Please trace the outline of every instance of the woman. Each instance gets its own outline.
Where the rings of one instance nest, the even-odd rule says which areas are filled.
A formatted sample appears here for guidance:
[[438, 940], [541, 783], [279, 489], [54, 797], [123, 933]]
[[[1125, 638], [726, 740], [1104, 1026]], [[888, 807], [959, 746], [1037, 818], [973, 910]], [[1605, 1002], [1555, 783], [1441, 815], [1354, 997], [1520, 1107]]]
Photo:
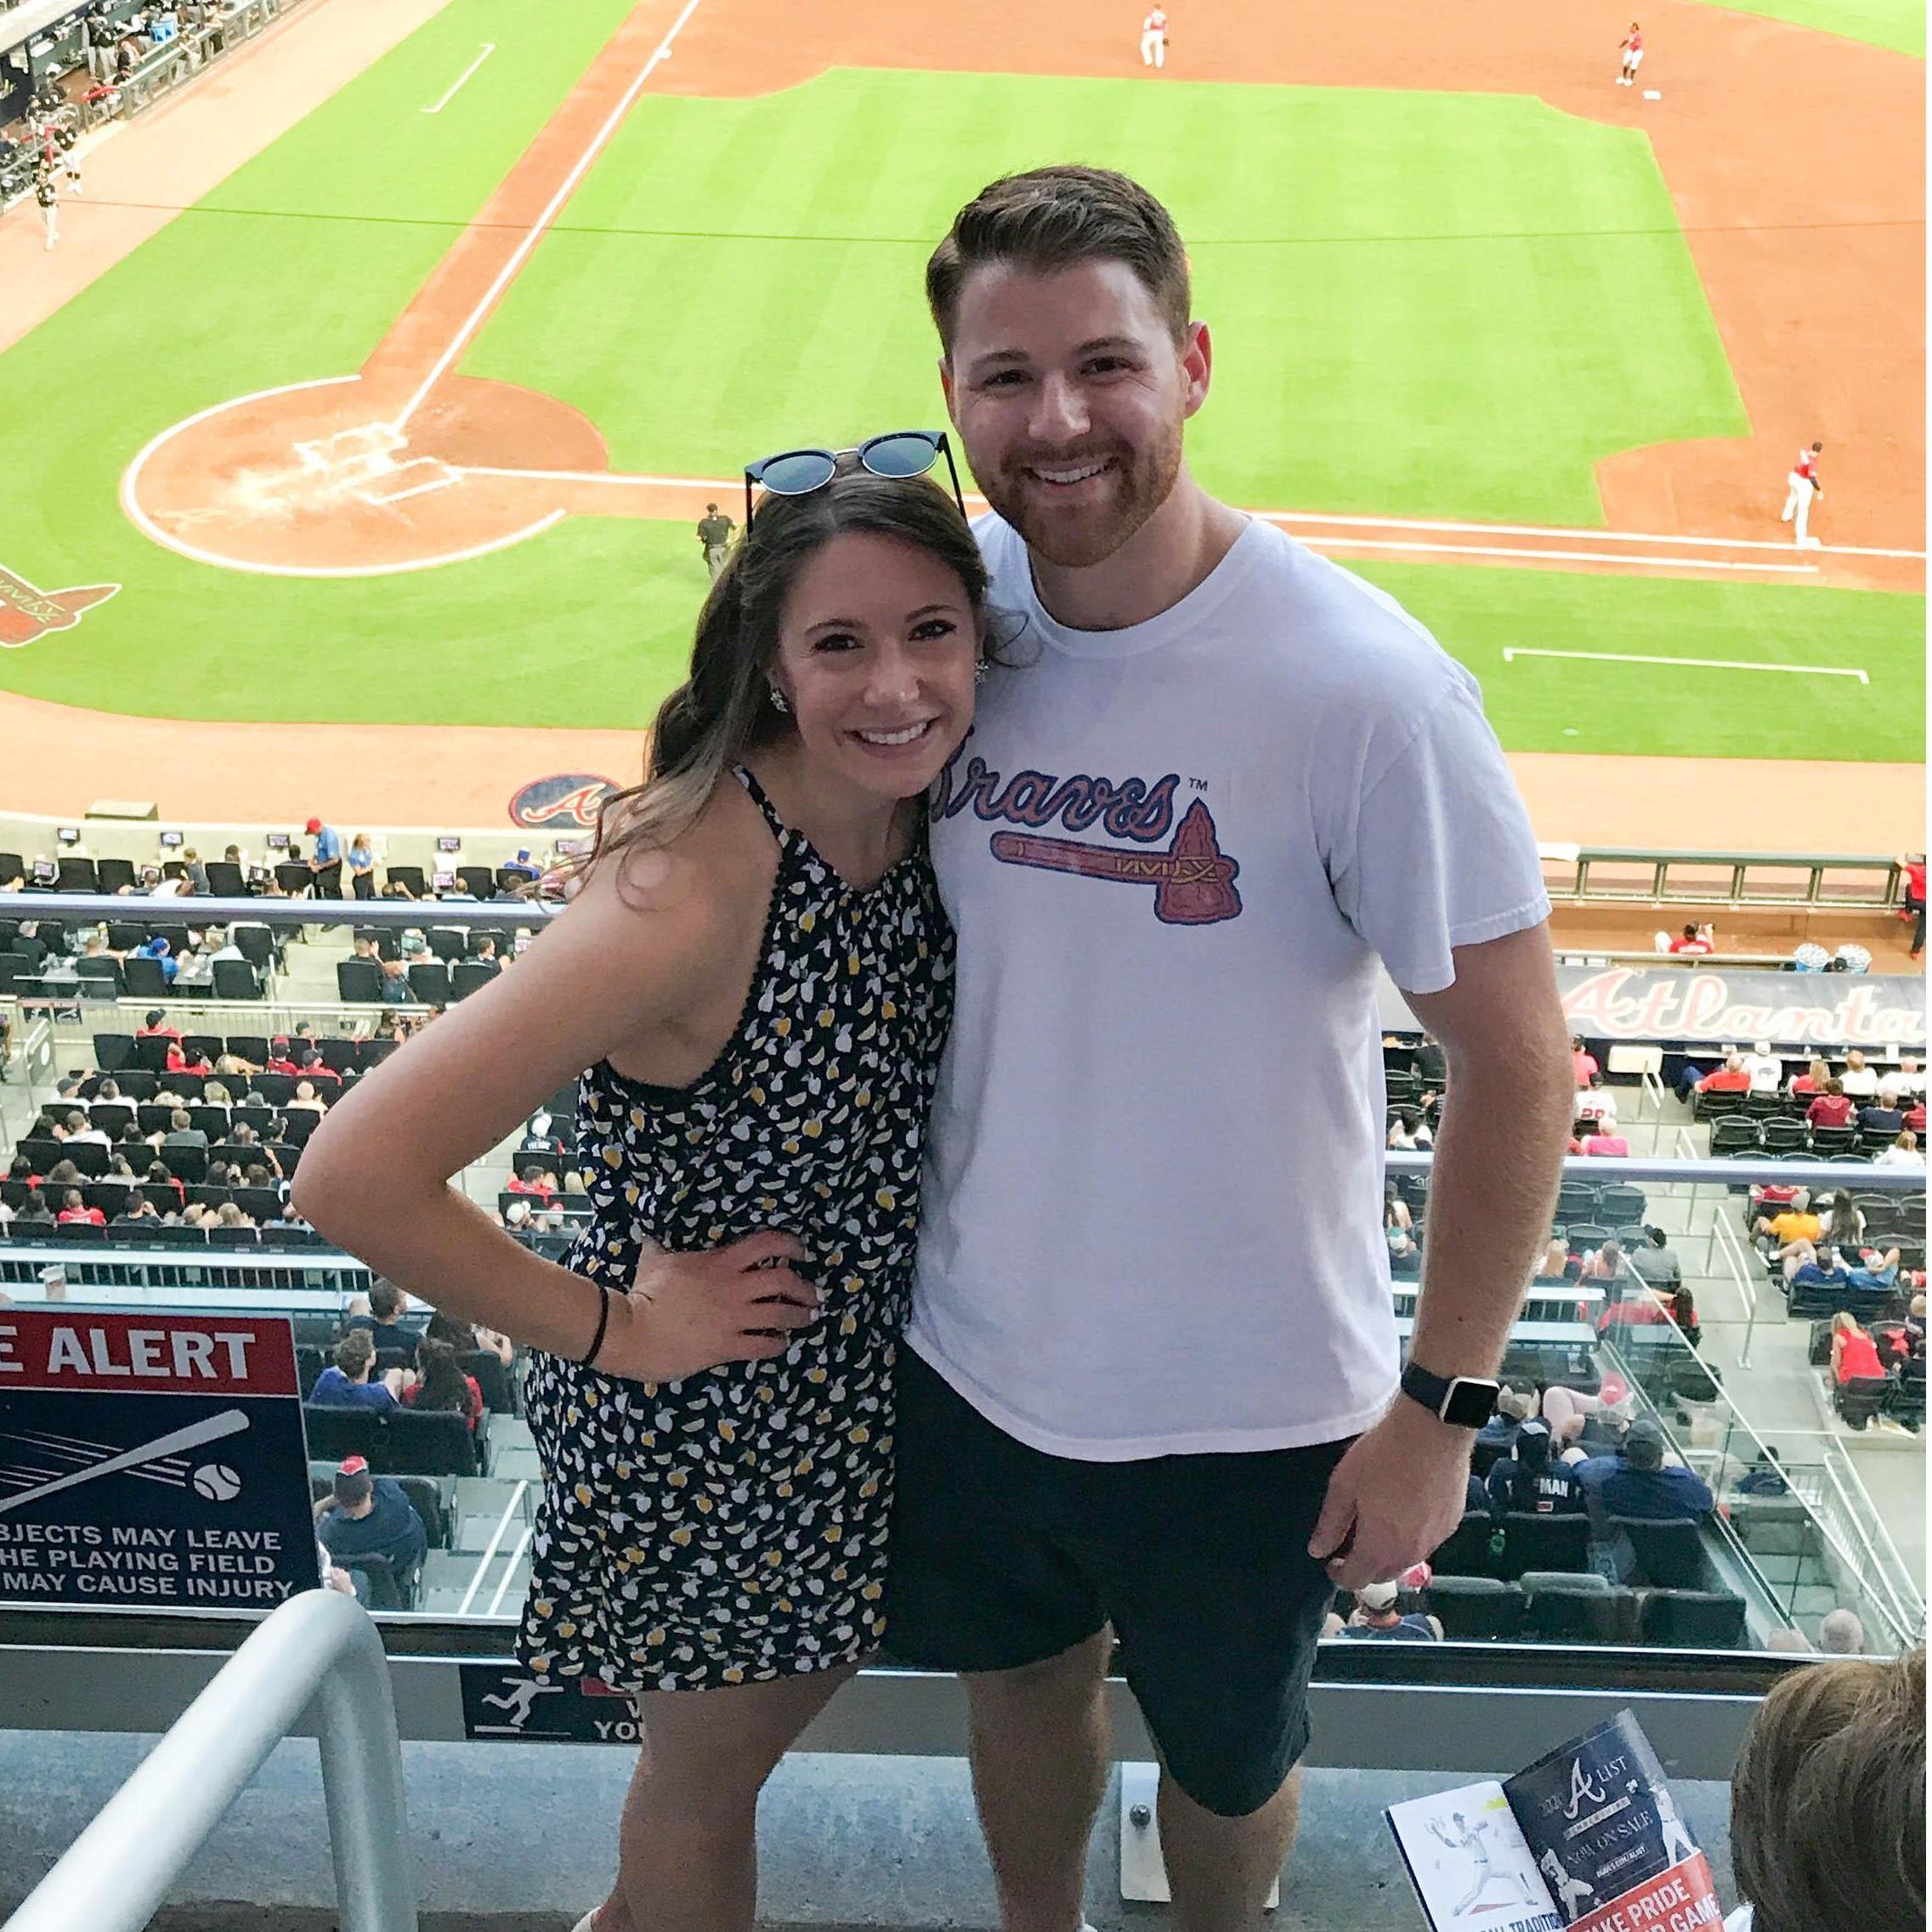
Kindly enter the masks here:
[[352, 840], [346, 853], [348, 868], [351, 879], [353, 897], [358, 900], [371, 900], [376, 897], [375, 860], [373, 851], [366, 835], [358, 831]]
[[1856, 1253], [1862, 1242], [1867, 1218], [1856, 1206], [1850, 1192], [1839, 1191], [1827, 1205], [1821, 1200], [1816, 1210], [1822, 1223], [1822, 1244], [1835, 1246], [1847, 1253]]
[[424, 1411], [448, 1411], [462, 1414], [473, 1435], [479, 1426], [484, 1408], [480, 1387], [475, 1379], [459, 1370], [455, 1351], [448, 1343], [425, 1334], [416, 1344], [416, 1357], [418, 1381], [405, 1391], [404, 1401], [409, 1406]]
[[1841, 1310], [1833, 1316], [1832, 1324], [1831, 1368], [1835, 1382], [1842, 1385], [1856, 1378], [1884, 1378], [1885, 1370], [1878, 1357], [1874, 1339], [1849, 1312]]
[[1813, 1057], [1810, 1061], [1805, 1072], [1793, 1076], [1788, 1091], [1793, 1094], [1815, 1095], [1824, 1091], [1829, 1074], [1827, 1063], [1823, 1058]]
[[1908, 1128], [1900, 1132], [1892, 1145], [1876, 1156], [1873, 1165], [1903, 1166], [1924, 1168], [1926, 1164], [1917, 1134]]
[[[575, 896], [512, 973], [496, 977], [365, 1078], [320, 1126], [292, 1184], [296, 1205], [317, 1227], [438, 1307], [485, 1323], [533, 1349], [527, 1416], [547, 1476], [518, 1652], [539, 1679], [587, 1673], [635, 1694], [646, 1747], [623, 1814], [616, 1890], [600, 1932], [637, 1923], [751, 1926], [756, 1794], [787, 1747], [880, 1640], [897, 1338], [910, 1289], [922, 1131], [950, 1010], [951, 943], [921, 841], [923, 796], [966, 735], [986, 632], [984, 566], [956, 503], [924, 480], [874, 477], [844, 459], [819, 489], [761, 503], [700, 615], [690, 677], [658, 715], [647, 784], [607, 801]], [[593, 1170], [593, 1215], [562, 1267], [524, 1248], [446, 1184], [586, 1067], [576, 1159]], [[662, 1268], [660, 1249], [705, 1259]]]

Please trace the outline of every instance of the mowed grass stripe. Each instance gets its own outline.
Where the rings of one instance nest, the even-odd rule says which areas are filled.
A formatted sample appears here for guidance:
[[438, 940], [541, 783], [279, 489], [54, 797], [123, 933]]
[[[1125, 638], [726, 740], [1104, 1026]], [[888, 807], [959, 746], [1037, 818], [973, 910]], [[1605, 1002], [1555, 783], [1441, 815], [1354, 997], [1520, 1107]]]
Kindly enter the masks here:
[[1923, 0], [1703, 0], [1703, 3], [1722, 5], [1726, 10], [1746, 13], [1853, 39], [1924, 59], [1926, 52], [1926, 9]]
[[[1704, 582], [1592, 574], [1351, 561], [1345, 566], [1397, 596], [1482, 683], [1487, 715], [1508, 750], [1694, 756], [1918, 762], [1924, 758], [1924, 598], [1798, 586]], [[1871, 676], [1868, 688], [1850, 678], [1542, 658], [1504, 662], [1504, 649], [1521, 647], [1793, 665], [1859, 666]]]
[[934, 341], [921, 296], [923, 261], [957, 207], [993, 175], [1071, 154], [1136, 173], [1169, 201], [1186, 236], [1217, 354], [1215, 392], [1190, 434], [1202, 477], [1229, 499], [1274, 507], [1600, 524], [1594, 463], [1631, 445], [1748, 433], [1734, 381], [1647, 142], [1517, 98], [837, 70], [788, 92], [751, 101], [645, 96], [465, 360], [466, 372], [525, 381], [532, 366], [605, 432], [617, 467], [651, 473], [733, 474], [750, 455], [932, 417]]

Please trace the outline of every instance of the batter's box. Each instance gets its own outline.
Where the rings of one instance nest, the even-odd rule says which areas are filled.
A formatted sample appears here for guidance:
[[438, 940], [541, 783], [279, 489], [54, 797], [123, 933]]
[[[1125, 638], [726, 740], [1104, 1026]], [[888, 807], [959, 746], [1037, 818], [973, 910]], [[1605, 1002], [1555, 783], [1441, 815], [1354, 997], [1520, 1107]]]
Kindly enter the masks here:
[[327, 437], [295, 445], [295, 453], [304, 470], [326, 472], [346, 467], [364, 467], [380, 469], [392, 467], [389, 462], [394, 452], [405, 445], [406, 439], [388, 424], [373, 423], [336, 432]]

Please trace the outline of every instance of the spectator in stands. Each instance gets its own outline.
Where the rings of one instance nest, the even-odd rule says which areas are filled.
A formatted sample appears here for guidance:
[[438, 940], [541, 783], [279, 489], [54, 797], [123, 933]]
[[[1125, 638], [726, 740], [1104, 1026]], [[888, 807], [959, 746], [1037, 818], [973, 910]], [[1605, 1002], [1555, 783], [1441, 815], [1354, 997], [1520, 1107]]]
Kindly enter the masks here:
[[1369, 1640], [1442, 1642], [1443, 1636], [1442, 1624], [1432, 1614], [1398, 1612], [1399, 1587], [1394, 1581], [1363, 1584], [1353, 1592], [1354, 1606], [1346, 1623], [1338, 1612], [1331, 1611], [1325, 1617], [1321, 1634], [1325, 1638]]
[[1781, 1262], [1788, 1289], [1816, 1289], [1834, 1295], [1850, 1287], [1850, 1276], [1835, 1248], [1800, 1242], [1780, 1251], [1776, 1258]]
[[292, 1097], [287, 1103], [289, 1109], [299, 1108], [320, 1113], [327, 1111], [328, 1102], [323, 1100], [318, 1093], [314, 1084], [310, 1079], [304, 1078], [297, 1080]]
[[388, 899], [399, 899], [415, 902], [421, 897], [406, 882], [394, 877], [392, 874], [383, 883], [379, 897]]
[[208, 1136], [204, 1130], [193, 1125], [190, 1115], [184, 1109], [177, 1109], [170, 1116], [168, 1130], [163, 1136], [161, 1144], [206, 1147], [209, 1145]]
[[1926, 1076], [1917, 1057], [1909, 1053], [1901, 1055], [1897, 1066], [1890, 1077], [1889, 1083], [1903, 1096], [1924, 1094], [1926, 1087]]
[[1813, 1098], [1807, 1107], [1805, 1119], [1810, 1126], [1837, 1128], [1850, 1125], [1853, 1117], [1853, 1105], [1841, 1077], [1833, 1075], [1826, 1080], [1824, 1091]]
[[1793, 1094], [1813, 1094], [1822, 1091], [1830, 1075], [1827, 1062], [1822, 1058], [1815, 1057], [1810, 1060], [1805, 1071], [1793, 1076], [1788, 1090]]
[[1820, 1622], [1818, 1635], [1818, 1649], [1825, 1654], [1840, 1657], [1856, 1657], [1867, 1654], [1866, 1635], [1861, 1621], [1856, 1612], [1847, 1607], [1839, 1606], [1826, 1613]]
[[1692, 1350], [1701, 1349], [1703, 1334], [1694, 1295], [1691, 1287], [1680, 1283], [1676, 1289], [1663, 1297], [1672, 1318]]
[[1395, 1110], [1387, 1131], [1386, 1144], [1391, 1149], [1401, 1151], [1428, 1150], [1433, 1147], [1434, 1136], [1419, 1109], [1401, 1108]]
[[89, 1143], [108, 1147], [112, 1145], [111, 1140], [105, 1130], [93, 1125], [88, 1116], [82, 1112], [76, 1111], [67, 1114], [65, 1124], [68, 1141], [76, 1143]]
[[422, 1331], [400, 1319], [406, 1311], [408, 1297], [398, 1285], [379, 1276], [373, 1279], [367, 1296], [353, 1296], [348, 1305], [350, 1311], [343, 1325], [345, 1332], [369, 1332], [377, 1350], [396, 1350], [414, 1354]]
[[265, 1070], [229, 1049], [219, 1055], [214, 1063], [213, 1070], [216, 1074], [226, 1076], [240, 1076], [249, 1075]]
[[538, 1195], [547, 1207], [558, 1190], [556, 1177], [535, 1162], [519, 1162], [506, 1186], [507, 1193]]
[[1604, 1158], [1627, 1157], [1630, 1152], [1628, 1138], [1617, 1131], [1614, 1119], [1607, 1121], [1581, 1116], [1573, 1123], [1569, 1150], [1575, 1154]]
[[417, 1340], [415, 1353], [418, 1380], [404, 1395], [405, 1405], [426, 1412], [450, 1411], [463, 1414], [473, 1435], [478, 1430], [484, 1410], [480, 1386], [475, 1378], [458, 1369], [455, 1351], [445, 1342], [424, 1335]]
[[1622, 1279], [1626, 1272], [1621, 1242], [1612, 1237], [1583, 1258], [1578, 1278], [1583, 1282], [1593, 1283], [1607, 1283]]
[[426, 1332], [430, 1337], [448, 1343], [460, 1361], [465, 1356], [482, 1350], [495, 1353], [507, 1368], [514, 1358], [514, 1345], [500, 1333], [438, 1312], [433, 1312]]
[[1904, 1324], [1912, 1353], [1921, 1356], [1926, 1352], [1927, 1339], [1927, 1295], [1921, 1290], [1912, 1295]]
[[115, 1216], [111, 1226], [135, 1225], [147, 1221], [158, 1221], [160, 1218], [156, 1207], [142, 1189], [136, 1187], [129, 1191], [121, 1210]]
[[1861, 1132], [1895, 1136], [1905, 1127], [1905, 1115], [1897, 1091], [1887, 1085], [1881, 1086], [1874, 1100], [1858, 1110], [1858, 1123]]
[[1647, 1286], [1668, 1293], [1673, 1293], [1682, 1283], [1681, 1263], [1669, 1245], [1666, 1232], [1659, 1227], [1646, 1227], [1645, 1241], [1629, 1250], [1628, 1258], [1630, 1268]]
[[1737, 1489], [1739, 1495], [1783, 1496], [1789, 1493], [1789, 1483], [1782, 1469], [1782, 1457], [1776, 1447], [1765, 1447], [1759, 1451], [1753, 1466], [1737, 1482]]
[[1782, 1059], [1773, 1053], [1770, 1041], [1760, 1040], [1754, 1044], [1751, 1052], [1744, 1060], [1745, 1070], [1750, 1077], [1752, 1091], [1776, 1092], [1783, 1082], [1784, 1070]]
[[1544, 1255], [1533, 1280], [1532, 1286], [1551, 1286], [1566, 1284], [1576, 1278], [1580, 1266], [1569, 1252], [1567, 1241], [1553, 1236], [1546, 1249]]
[[359, 935], [353, 939], [352, 955], [356, 960], [365, 960], [379, 966], [382, 957], [378, 940], [372, 936]]
[[340, 834], [319, 818], [309, 818], [304, 829], [315, 843], [307, 863], [311, 876], [311, 894], [319, 898], [341, 899], [343, 849]]
[[253, 1218], [235, 1203], [231, 1201], [220, 1204], [214, 1210], [217, 1224], [223, 1227], [254, 1229], [258, 1226]]
[[1878, 1083], [1877, 1071], [1867, 1064], [1866, 1056], [1861, 1049], [1855, 1047], [1848, 1051], [1846, 1068], [1840, 1079], [1842, 1092], [1856, 1099], [1867, 1099], [1875, 1094]]
[[42, 1189], [36, 1186], [29, 1189], [23, 1204], [16, 1211], [13, 1224], [15, 1235], [50, 1228], [56, 1225], [56, 1217], [49, 1208]]
[[1849, 1251], [1856, 1249], [1863, 1240], [1867, 1219], [1849, 1190], [1840, 1190], [1832, 1196], [1820, 1197], [1815, 1204], [1816, 1212], [1823, 1223], [1823, 1240]]
[[1618, 1108], [1614, 1090], [1600, 1083], [1578, 1093], [1573, 1112], [1578, 1119], [1589, 1119], [1601, 1123], [1604, 1130], [1615, 1132]]
[[399, 959], [381, 960], [382, 981], [380, 994], [384, 1001], [394, 1004], [412, 1004], [415, 996], [408, 981], [406, 964]]
[[75, 1163], [68, 1159], [62, 1159], [54, 1164], [44, 1178], [50, 1187], [60, 1190], [83, 1185], [86, 1178]]
[[1855, 1379], [1881, 1379], [1886, 1374], [1873, 1336], [1850, 1312], [1842, 1310], [1833, 1316], [1830, 1364], [1834, 1380], [1841, 1385]]
[[519, 848], [513, 859], [506, 862], [499, 870], [504, 872], [513, 874], [526, 881], [535, 881], [541, 876], [541, 869], [532, 861], [529, 848]]
[[1761, 1215], [1753, 1222], [1753, 1238], [1781, 1255], [1801, 1242], [1815, 1244], [1823, 1238], [1823, 1223], [1817, 1215], [1794, 1202], [1782, 1208], [1779, 1212], [1769, 1216]]
[[343, 1462], [332, 1480], [331, 1490], [314, 1506], [317, 1536], [336, 1564], [352, 1567], [357, 1556], [384, 1556], [399, 1574], [421, 1562], [427, 1551], [427, 1534], [420, 1517], [400, 1484], [392, 1477], [372, 1476], [364, 1458], [354, 1457]]
[[400, 1368], [386, 1370], [380, 1377], [371, 1378], [377, 1350], [374, 1340], [365, 1331], [355, 1330], [344, 1334], [334, 1348], [332, 1363], [323, 1369], [307, 1399], [313, 1404], [362, 1407], [383, 1411], [399, 1408], [403, 1393], [414, 1377]]
[[1533, 1389], [1510, 1385], [1499, 1391], [1495, 1412], [1474, 1438], [1478, 1445], [1494, 1447], [1500, 1455], [1510, 1453], [1522, 1425], [1536, 1413], [1536, 1397]]
[[1516, 1512], [1544, 1515], [1581, 1515], [1587, 1508], [1574, 1467], [1555, 1458], [1552, 1431], [1547, 1422], [1533, 1419], [1523, 1423], [1512, 1451], [1493, 1465], [1487, 1483], [1489, 1507], [1499, 1516]]
[[366, 834], [358, 832], [353, 836], [347, 852], [347, 862], [353, 897], [358, 900], [371, 900], [376, 897], [375, 857]]
[[[530, 1117], [518, 1149], [518, 1153], [549, 1153], [562, 1157], [566, 1151], [564, 1142], [553, 1132], [553, 1117], [547, 1111], [540, 1111]], [[1394, 1182], [1388, 1183], [1388, 1192], [1393, 1193]]]
[[1726, 1932], [1924, 1932], [1925, 1905], [1925, 1652], [1923, 1646], [1895, 1659], [1840, 1658], [1793, 1669], [1780, 1677], [1758, 1710], [1733, 1775], [1730, 1833], [1731, 1867], [1745, 1904], [1726, 1923]]
[[168, 1023], [164, 1009], [152, 1009], [146, 1012], [142, 1025], [137, 1028], [134, 1036], [137, 1040], [158, 1035], [165, 1035], [178, 1042], [184, 1038], [179, 1029]]
[[1580, 1089], [1589, 1087], [1600, 1076], [1600, 1064], [1595, 1057], [1588, 1051], [1582, 1036], [1572, 1036], [1570, 1043], [1575, 1085]]
[[1716, 1091], [1748, 1091], [1752, 1084], [1750, 1076], [1745, 1068], [1743, 1055], [1734, 1051], [1727, 1057], [1722, 1068], [1695, 1081], [1695, 1091], [1700, 1093]]
[[71, 1187], [63, 1194], [61, 1210], [56, 1217], [57, 1222], [63, 1225], [79, 1222], [99, 1227], [105, 1227], [106, 1216], [102, 1210], [87, 1205], [81, 1190]]
[[1927, 853], [1921, 852], [1903, 854], [1898, 863], [1904, 879], [1903, 911], [1914, 923], [1909, 955], [1916, 960], [1924, 950], [1926, 926]]
[[1927, 1128], [1927, 1108], [1925, 1096], [1922, 1094], [1909, 1096], [1911, 1104], [1904, 1115], [1904, 1127], [1923, 1140]]
[[164, 1163], [157, 1159], [148, 1165], [144, 1182], [157, 1199], [170, 1202], [178, 1212], [185, 1201], [184, 1184], [171, 1173]]
[[300, 1074], [316, 1086], [319, 1092], [324, 1086], [336, 1091], [343, 1086], [341, 1073], [326, 1063], [319, 1049], [309, 1047], [297, 1051], [297, 1064]]
[[136, 948], [130, 956], [150, 959], [158, 962], [164, 978], [171, 987], [176, 982], [179, 970], [179, 962], [173, 955], [172, 945], [168, 940], [157, 934], [150, 937]]
[[1666, 1462], [1666, 1438], [1660, 1425], [1646, 1417], [1630, 1423], [1621, 1449], [1612, 1454], [1592, 1458], [1576, 1466], [1574, 1473], [1584, 1490], [1601, 1533], [1607, 1516], [1624, 1516], [1648, 1520], [1704, 1520], [1714, 1504], [1708, 1486], [1685, 1465]]

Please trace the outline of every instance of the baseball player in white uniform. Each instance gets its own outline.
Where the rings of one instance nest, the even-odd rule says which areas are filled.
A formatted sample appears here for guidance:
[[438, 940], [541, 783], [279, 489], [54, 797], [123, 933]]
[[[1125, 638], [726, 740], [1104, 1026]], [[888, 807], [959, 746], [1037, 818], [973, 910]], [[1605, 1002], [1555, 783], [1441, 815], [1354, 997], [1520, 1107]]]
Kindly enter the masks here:
[[1168, 16], [1160, 6], [1156, 5], [1145, 18], [1140, 44], [1141, 59], [1144, 66], [1164, 67], [1167, 44]]
[[1802, 450], [1788, 479], [1788, 495], [1781, 516], [1781, 521], [1795, 522], [1795, 543], [1801, 547], [1822, 547], [1822, 540], [1808, 535], [1808, 517], [1813, 501], [1823, 493], [1817, 473], [1823, 445], [1816, 441]]
[[1630, 86], [1635, 84], [1637, 71], [1644, 57], [1643, 37], [1639, 24], [1634, 21], [1629, 33], [1619, 44], [1621, 67], [1618, 80], [1619, 85]]

